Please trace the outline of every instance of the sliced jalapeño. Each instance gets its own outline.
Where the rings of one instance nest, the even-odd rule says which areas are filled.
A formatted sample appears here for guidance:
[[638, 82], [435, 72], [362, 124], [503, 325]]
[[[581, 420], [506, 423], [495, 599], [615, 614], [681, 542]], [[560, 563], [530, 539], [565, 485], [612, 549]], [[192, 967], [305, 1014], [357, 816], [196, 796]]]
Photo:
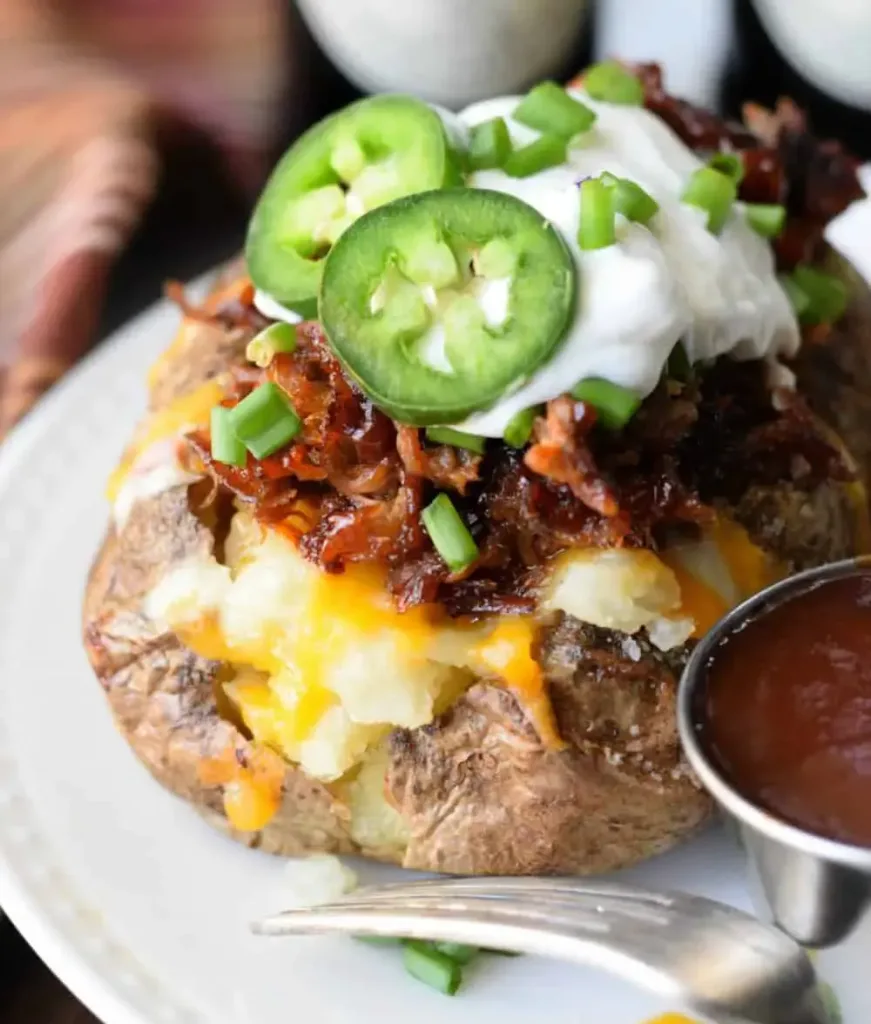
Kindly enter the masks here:
[[459, 164], [439, 115], [423, 102], [408, 96], [386, 95], [363, 99], [326, 118], [302, 135], [276, 166], [257, 204], [249, 226], [245, 251], [249, 272], [256, 287], [293, 310], [317, 296], [325, 254], [349, 225], [364, 212], [408, 194], [462, 183]]
[[460, 188], [412, 195], [366, 214], [344, 233], [326, 259], [319, 305], [320, 318], [334, 351], [370, 398], [396, 420], [423, 426], [456, 423], [472, 411], [487, 407], [524, 380], [550, 356], [564, 334], [574, 306], [574, 264], [562, 238], [536, 210], [513, 196], [488, 190]]

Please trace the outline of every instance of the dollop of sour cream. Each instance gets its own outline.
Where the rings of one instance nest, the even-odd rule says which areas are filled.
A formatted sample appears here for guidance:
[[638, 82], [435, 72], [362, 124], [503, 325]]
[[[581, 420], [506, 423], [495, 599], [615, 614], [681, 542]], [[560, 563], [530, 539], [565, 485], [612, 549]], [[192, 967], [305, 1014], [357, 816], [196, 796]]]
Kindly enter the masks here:
[[[727, 354], [739, 359], [770, 359], [795, 354], [800, 338], [796, 317], [777, 278], [771, 246], [749, 227], [738, 203], [718, 236], [707, 230], [705, 212], [680, 201], [690, 175], [704, 164], [659, 117], [643, 108], [598, 102], [579, 89], [569, 93], [595, 111], [597, 118], [591, 129], [574, 140], [565, 163], [526, 178], [513, 178], [499, 170], [478, 171], [469, 184], [511, 194], [537, 209], [562, 235], [579, 269], [575, 315], [557, 351], [526, 381], [491, 407], [455, 425], [457, 429], [498, 438], [515, 413], [560, 395], [584, 378], [600, 377], [625, 387], [644, 397], [654, 389], [675, 343], [682, 341], [693, 364]], [[584, 252], [576, 242], [580, 218], [579, 181], [606, 172], [635, 181], [657, 200], [660, 208], [647, 227], [618, 217], [616, 245]], [[467, 128], [502, 116], [516, 148], [535, 140], [539, 134], [510, 117], [522, 97], [503, 97], [474, 104], [457, 116]]]
[[[568, 91], [598, 115], [593, 127], [573, 140], [564, 163], [525, 178], [514, 178], [497, 169], [475, 172], [468, 181], [469, 186], [508, 193], [531, 205], [561, 233], [577, 266], [578, 284], [574, 315], [563, 339], [548, 361], [491, 406], [453, 425], [457, 430], [499, 438], [516, 413], [563, 394], [579, 381], [591, 377], [604, 378], [644, 397], [654, 390], [668, 358], [679, 340], [693, 364], [728, 354], [737, 359], [763, 359], [774, 365], [780, 356], [793, 356], [801, 342], [798, 325], [789, 300], [777, 279], [772, 247], [747, 224], [741, 203], [736, 203], [721, 232], [715, 235], [706, 228], [707, 213], [680, 200], [689, 178], [703, 163], [659, 117], [643, 108], [595, 101], [582, 90]], [[580, 220], [580, 181], [606, 172], [636, 182], [658, 201], [659, 210], [646, 226], [617, 217], [617, 244], [593, 251], [582, 251], [576, 239]], [[533, 142], [540, 133], [513, 120], [511, 115], [523, 97], [507, 96], [476, 103], [456, 115], [438, 110], [452, 138], [463, 139], [471, 127], [497, 117], [504, 118], [515, 148]], [[254, 302], [266, 316], [295, 323], [299, 317], [259, 291]], [[425, 347], [427, 362], [449, 373], [450, 365], [441, 365], [440, 335], [437, 328]], [[510, 301], [510, 282], [505, 282], [498, 306]]]
[[255, 291], [253, 302], [256, 309], [264, 316], [274, 320], [282, 321], [292, 324], [302, 322], [303, 318], [299, 314], [283, 305], [263, 291], [259, 289]]

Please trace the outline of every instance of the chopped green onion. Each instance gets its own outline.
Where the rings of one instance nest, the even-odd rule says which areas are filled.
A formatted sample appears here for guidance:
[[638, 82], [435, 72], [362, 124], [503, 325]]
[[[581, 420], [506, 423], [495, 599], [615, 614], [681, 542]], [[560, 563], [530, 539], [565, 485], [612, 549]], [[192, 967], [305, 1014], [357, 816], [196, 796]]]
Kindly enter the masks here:
[[817, 985], [817, 991], [821, 1001], [825, 1008], [832, 1024], [843, 1024], [844, 1018], [840, 1002], [834, 989], [829, 983], [820, 980]]
[[518, 412], [506, 425], [503, 436], [506, 444], [513, 448], [523, 448], [529, 440], [531, 435], [535, 418], [542, 413], [542, 407], [536, 406]]
[[765, 238], [775, 238], [780, 235], [784, 228], [786, 217], [786, 210], [784, 206], [779, 204], [747, 204], [745, 208], [745, 214], [748, 224], [759, 234]]
[[469, 146], [467, 155], [468, 165], [471, 170], [477, 170], [502, 167], [511, 151], [511, 141], [505, 121], [502, 117], [498, 117], [474, 126], [470, 130]]
[[737, 187], [743, 179], [745, 171], [743, 161], [739, 155], [735, 153], [725, 152], [718, 152], [711, 157], [708, 162], [709, 167], [729, 177]]
[[423, 523], [437, 551], [453, 572], [458, 572], [469, 566], [478, 557], [478, 548], [468, 528], [447, 494], [440, 494], [422, 512]]
[[533, 142], [513, 151], [507, 158], [503, 166], [504, 171], [511, 177], [520, 178], [528, 177], [550, 167], [559, 165], [565, 161], [566, 151], [566, 142], [563, 137], [545, 134]]
[[432, 944], [411, 940], [404, 944], [403, 960], [407, 972], [413, 977], [438, 991], [448, 995], [454, 995], [458, 989], [462, 979], [462, 968], [460, 964], [437, 949]]
[[622, 428], [629, 421], [640, 406], [641, 401], [635, 393], [621, 386], [600, 378], [590, 378], [580, 381], [570, 392], [574, 398], [593, 406], [601, 423], [607, 428], [616, 430]]
[[690, 381], [693, 376], [693, 369], [684, 345], [679, 341], [674, 347], [668, 358], [666, 369], [667, 375], [670, 379], [684, 383]]
[[779, 280], [790, 301], [796, 315], [800, 320], [804, 316], [810, 305], [810, 298], [802, 288], [789, 275], [780, 275]]
[[257, 459], [266, 458], [285, 445], [299, 433], [302, 424], [285, 393], [274, 382], [266, 382], [253, 391], [230, 411], [230, 422], [235, 435]]
[[737, 188], [734, 181], [726, 175], [710, 167], [697, 169], [690, 178], [682, 196], [684, 202], [704, 210], [708, 216], [707, 224], [708, 230], [715, 234], [721, 230], [725, 223], [737, 194]]
[[426, 429], [426, 436], [428, 440], [438, 444], [445, 444], [470, 450], [479, 454], [483, 454], [485, 450], [485, 438], [480, 436], [459, 431], [446, 427], [431, 427]]
[[595, 99], [616, 104], [641, 106], [644, 101], [644, 87], [639, 79], [616, 61], [606, 61], [591, 66], [584, 75], [582, 85], [586, 92]]
[[231, 424], [230, 416], [231, 410], [219, 405], [211, 409], [210, 424], [211, 454], [214, 460], [224, 464], [241, 467], [246, 465], [247, 457], [247, 451], [245, 445], [236, 437]]
[[279, 353], [292, 353], [296, 348], [297, 343], [295, 326], [284, 322], [278, 322], [272, 324], [257, 334], [248, 344], [246, 348], [246, 358], [251, 362], [262, 368], [268, 367], [274, 356]]
[[435, 949], [456, 962], [461, 965], [466, 965], [482, 951], [477, 947], [453, 942], [441, 941], [434, 942]]
[[628, 179], [616, 177], [607, 171], [600, 175], [600, 180], [612, 190], [612, 197], [615, 209], [629, 220], [645, 224], [658, 212], [659, 208], [658, 202], [638, 184]]
[[615, 243], [615, 217], [612, 190], [599, 179], [587, 179], [580, 183], [580, 221], [578, 235], [578, 244], [582, 250], [593, 250], [607, 247]]
[[529, 92], [515, 109], [512, 116], [518, 122], [545, 133], [560, 136], [566, 139], [588, 130], [596, 119], [596, 114], [582, 103], [572, 97], [557, 83], [550, 81], [545, 81], [536, 86]]
[[808, 324], [833, 323], [841, 317], [846, 309], [848, 294], [846, 284], [839, 278], [810, 266], [800, 264], [794, 268], [791, 277], [793, 281], [808, 299], [808, 304], [800, 315], [802, 322]]
[[393, 936], [375, 935], [357, 935], [353, 937], [358, 941], [375, 946], [399, 946], [403, 941], [401, 938]]

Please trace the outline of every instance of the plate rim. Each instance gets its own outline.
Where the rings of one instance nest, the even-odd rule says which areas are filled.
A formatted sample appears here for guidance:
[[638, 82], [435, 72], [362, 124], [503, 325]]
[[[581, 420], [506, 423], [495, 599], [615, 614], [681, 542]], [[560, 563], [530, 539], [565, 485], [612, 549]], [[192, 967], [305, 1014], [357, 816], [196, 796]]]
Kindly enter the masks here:
[[[135, 953], [114, 936], [104, 920], [87, 922], [94, 937], [92, 955], [87, 954], [84, 941], [77, 941], [67, 934], [56, 913], [47, 910], [31, 880], [16, 867], [15, 858], [8, 855], [12, 843], [0, 844], [0, 918], [5, 916], [34, 953], [85, 1008], [105, 1024], [156, 1024], [155, 1011], [162, 1005], [165, 1020], [201, 1020], [200, 1016], [182, 1003], [179, 996], [142, 968]], [[70, 396], [85, 385], [89, 378], [118, 359], [125, 345], [148, 333], [148, 325], [172, 308], [171, 299], [160, 297], [101, 341], [74, 366], [10, 432], [0, 445], [0, 505], [13, 477], [29, 453], [51, 429], [68, 406]], [[25, 809], [21, 820], [27, 832], [28, 855], [35, 864], [40, 858], [56, 881], [64, 883], [68, 880], [59, 851], [27, 817], [30, 800], [20, 782], [15, 761], [5, 751], [6, 724], [0, 720], [0, 767], [9, 769], [0, 773], [0, 797]], [[124, 975], [145, 984], [150, 991], [150, 1006], [138, 1006], [134, 994], [125, 991]], [[220, 267], [186, 284], [187, 293], [198, 294], [220, 271]], [[72, 895], [65, 902], [74, 915], [81, 909]]]

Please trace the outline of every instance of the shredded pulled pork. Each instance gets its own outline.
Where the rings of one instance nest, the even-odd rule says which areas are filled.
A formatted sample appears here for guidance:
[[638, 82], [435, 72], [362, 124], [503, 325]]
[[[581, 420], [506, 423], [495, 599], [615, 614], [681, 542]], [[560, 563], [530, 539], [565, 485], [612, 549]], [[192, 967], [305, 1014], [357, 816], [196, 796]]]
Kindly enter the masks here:
[[744, 125], [725, 121], [710, 112], [671, 96], [664, 89], [661, 68], [655, 63], [634, 66], [644, 85], [646, 106], [664, 120], [688, 146], [703, 153], [725, 148], [739, 152], [746, 172], [739, 188], [739, 197], [747, 202], [785, 203], [789, 214], [786, 230], [775, 243], [779, 264], [787, 269], [799, 262], [813, 260], [819, 253], [826, 224], [864, 194], [857, 176], [858, 162], [837, 141], [819, 139], [810, 131], [805, 114], [790, 99], [781, 99], [773, 112], [753, 103], [744, 106]]
[[525, 455], [525, 463], [534, 472], [558, 484], [566, 484], [576, 498], [588, 507], [610, 519], [618, 514], [619, 508], [616, 498], [598, 470], [585, 438], [597, 420], [595, 410], [590, 406], [564, 395], [548, 403], [546, 418], [538, 418], [535, 427], [535, 440]]
[[420, 478], [412, 478], [400, 486], [393, 495], [375, 499], [329, 499], [323, 504], [321, 522], [302, 539], [301, 548], [304, 554], [327, 571], [341, 572], [346, 562], [373, 561], [391, 565], [425, 549], [425, 537], [420, 521], [422, 507], [422, 482]]
[[253, 303], [254, 287], [249, 281], [237, 296], [225, 299], [213, 308], [198, 305], [189, 299], [181, 282], [171, 280], [164, 285], [164, 295], [178, 306], [186, 318], [215, 326], [231, 329], [246, 328], [253, 332], [258, 332], [267, 326], [271, 321], [258, 311]]
[[397, 450], [407, 472], [412, 475], [423, 477], [440, 486], [455, 490], [461, 494], [465, 493], [469, 485], [478, 479], [482, 458], [468, 450], [447, 445], [439, 445], [429, 449], [422, 447], [419, 428], [399, 425], [397, 429]]
[[[549, 402], [524, 453], [492, 440], [483, 456], [458, 447], [428, 444], [420, 429], [392, 422], [345, 376], [318, 323], [299, 324], [295, 353], [276, 356], [266, 371], [252, 366], [235, 368], [234, 386], [225, 403], [232, 406], [267, 378], [285, 391], [302, 421], [302, 431], [290, 445], [268, 458], [235, 468], [213, 461], [206, 432], [189, 435], [190, 456], [210, 474], [218, 490], [252, 506], [257, 516], [293, 536], [304, 555], [328, 572], [340, 572], [351, 562], [380, 565], [399, 609], [437, 601], [453, 616], [532, 612], [545, 564], [568, 547], [656, 546], [674, 530], [694, 530], [712, 518], [715, 504], [736, 501], [751, 485], [785, 482], [806, 490], [827, 479], [848, 480], [851, 475], [840, 453], [823, 437], [801, 396], [788, 390], [771, 395], [762, 363], [721, 360], [690, 381], [663, 380], [622, 431], [610, 431], [597, 422], [593, 408], [565, 394]], [[783, 267], [816, 255], [824, 223], [860, 194], [855, 163], [835, 144], [814, 139], [797, 109], [783, 102], [773, 114], [748, 107], [746, 126], [732, 124], [665, 94], [657, 65], [640, 66], [648, 107], [666, 121], [687, 144], [702, 152], [728, 147], [741, 154], [745, 171], [740, 193], [747, 201], [786, 202], [790, 217], [777, 254]], [[421, 525], [421, 512], [439, 489], [449, 492], [478, 545], [479, 558], [461, 574], [452, 575]], [[227, 330], [258, 329], [267, 322], [253, 307], [251, 290], [212, 311], [197, 310], [174, 289], [170, 290], [185, 312]]]
[[[301, 325], [296, 353], [275, 358], [268, 371], [240, 369], [229, 405], [243, 397], [266, 375], [287, 391], [304, 423], [299, 439], [271, 457], [236, 468], [212, 461], [205, 432], [189, 435], [190, 449], [221, 488], [253, 506], [258, 516], [293, 536], [304, 555], [328, 572], [340, 572], [351, 562], [369, 562], [383, 567], [387, 585], [400, 609], [437, 601], [454, 616], [531, 613], [544, 566], [556, 554], [572, 546], [655, 548], [670, 530], [695, 528], [711, 519], [715, 502], [736, 500], [752, 484], [789, 480], [798, 488], [810, 488], [823, 479], [850, 479], [840, 454], [820, 434], [802, 398], [794, 392], [770, 393], [761, 363], [721, 360], [697, 382], [663, 381], [622, 431], [609, 431], [596, 422], [593, 410], [565, 395], [552, 401], [535, 425], [533, 442], [524, 453], [492, 441], [485, 457], [444, 446], [425, 446], [419, 429], [393, 423], [345, 378], [316, 324]], [[478, 560], [462, 574], [452, 575], [421, 526], [421, 512], [438, 490], [448, 490], [480, 547]]]

